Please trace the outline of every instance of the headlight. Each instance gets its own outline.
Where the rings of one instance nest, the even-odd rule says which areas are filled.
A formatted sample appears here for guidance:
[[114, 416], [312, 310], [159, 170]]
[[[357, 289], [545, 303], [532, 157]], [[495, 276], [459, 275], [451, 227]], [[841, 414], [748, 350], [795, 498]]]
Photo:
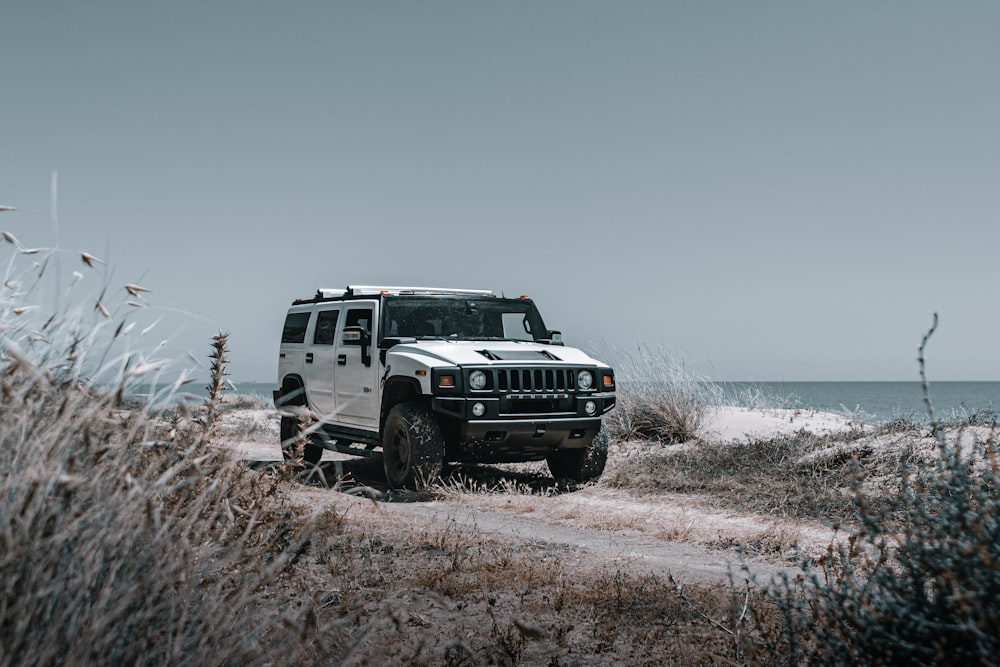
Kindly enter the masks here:
[[577, 379], [577, 387], [581, 390], [588, 390], [592, 388], [594, 379], [593, 375], [590, 371], [582, 370], [578, 372]]
[[476, 390], [481, 390], [486, 388], [487, 380], [486, 374], [482, 371], [476, 370], [470, 373], [469, 382], [471, 389]]

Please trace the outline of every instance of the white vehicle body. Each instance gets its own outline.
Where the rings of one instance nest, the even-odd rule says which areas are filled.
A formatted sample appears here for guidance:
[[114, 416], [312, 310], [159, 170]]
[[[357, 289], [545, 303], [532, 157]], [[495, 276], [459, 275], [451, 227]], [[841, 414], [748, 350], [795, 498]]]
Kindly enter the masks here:
[[[354, 286], [343, 290], [321, 289], [312, 299], [296, 300], [287, 313], [280, 351], [276, 405], [305, 407], [318, 426], [305, 458], [318, 460], [323, 448], [364, 455], [386, 446], [386, 426], [396, 406], [406, 404], [406, 411], [433, 423], [433, 439], [440, 439], [440, 461], [509, 462], [549, 459], [579, 458], [580, 452], [567, 454], [564, 450], [587, 450], [601, 431], [601, 416], [615, 405], [614, 373], [610, 367], [575, 348], [564, 346], [558, 333], [546, 329], [531, 299], [504, 299], [486, 290]], [[430, 452], [436, 462], [438, 443], [419, 445]], [[404, 433], [403, 445], [408, 448], [413, 435]], [[286, 448], [291, 434], [282, 424]], [[411, 482], [409, 471], [396, 482]], [[561, 473], [566, 465], [555, 464]]]

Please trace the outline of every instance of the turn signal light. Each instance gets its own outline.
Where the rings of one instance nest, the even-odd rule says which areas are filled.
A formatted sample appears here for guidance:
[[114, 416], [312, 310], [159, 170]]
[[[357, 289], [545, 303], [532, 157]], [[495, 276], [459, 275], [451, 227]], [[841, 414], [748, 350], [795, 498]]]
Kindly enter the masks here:
[[609, 375], [603, 375], [602, 383], [605, 388], [610, 388], [614, 386], [613, 376]]
[[439, 379], [439, 386], [444, 387], [455, 387], [455, 377], [451, 375], [442, 375]]

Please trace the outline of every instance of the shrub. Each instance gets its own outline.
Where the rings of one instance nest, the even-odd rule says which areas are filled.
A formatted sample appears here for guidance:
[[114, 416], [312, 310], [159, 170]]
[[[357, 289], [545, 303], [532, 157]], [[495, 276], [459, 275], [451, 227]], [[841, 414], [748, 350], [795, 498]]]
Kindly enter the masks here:
[[635, 351], [613, 353], [619, 385], [617, 407], [606, 419], [612, 437], [620, 439], [644, 439], [667, 443], [677, 443], [692, 439], [704, 422], [708, 407], [715, 401], [716, 393], [713, 385], [686, 368], [683, 362], [666, 350], [654, 350], [640, 346]]
[[[937, 462], [926, 470], [908, 470], [899, 493], [890, 505], [874, 511], [859, 490], [855, 496], [861, 527], [848, 542], [828, 549], [827, 557], [814, 569], [803, 559], [806, 586], [786, 580], [773, 594], [783, 614], [790, 664], [805, 662], [821, 664], [994, 664], [1000, 652], [1000, 480], [993, 444], [983, 442], [963, 456], [959, 448], [942, 442]], [[991, 464], [983, 467], [984, 456]]]

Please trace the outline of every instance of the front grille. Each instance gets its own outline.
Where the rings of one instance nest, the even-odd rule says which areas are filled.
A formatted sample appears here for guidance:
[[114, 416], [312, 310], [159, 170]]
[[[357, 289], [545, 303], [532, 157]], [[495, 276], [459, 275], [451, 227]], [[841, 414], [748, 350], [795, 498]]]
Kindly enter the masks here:
[[500, 393], [546, 393], [575, 391], [575, 380], [576, 374], [573, 369], [564, 369], [525, 368], [521, 369], [495, 369], [496, 375], [496, 381], [495, 386]]

